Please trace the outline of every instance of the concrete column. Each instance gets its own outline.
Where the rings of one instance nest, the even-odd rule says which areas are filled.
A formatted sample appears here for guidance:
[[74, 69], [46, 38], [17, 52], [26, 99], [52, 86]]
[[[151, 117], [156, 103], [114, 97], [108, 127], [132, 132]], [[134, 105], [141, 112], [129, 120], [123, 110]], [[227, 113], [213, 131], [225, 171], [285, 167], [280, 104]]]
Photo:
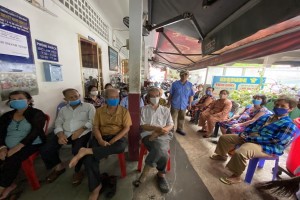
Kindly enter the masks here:
[[142, 23], [143, 5], [143, 1], [139, 0], [129, 0], [129, 20], [130, 18], [129, 27], [129, 94], [128, 98], [129, 102], [129, 110], [132, 120], [133, 124], [129, 132], [128, 136], [129, 148], [128, 147], [129, 152], [129, 156], [130, 160], [138, 160], [139, 149], [140, 119], [140, 110], [139, 106], [140, 96], [141, 75], [142, 55]]

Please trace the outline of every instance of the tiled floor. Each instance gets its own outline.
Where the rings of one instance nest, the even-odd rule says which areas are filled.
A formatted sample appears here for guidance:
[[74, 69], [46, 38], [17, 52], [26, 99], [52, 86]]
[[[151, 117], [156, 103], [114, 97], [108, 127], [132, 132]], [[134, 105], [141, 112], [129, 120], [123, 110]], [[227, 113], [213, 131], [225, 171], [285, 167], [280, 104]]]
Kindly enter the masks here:
[[[161, 194], [156, 186], [154, 169], [151, 174], [143, 185], [138, 188], [133, 188], [132, 183], [139, 175], [136, 170], [137, 162], [127, 162], [127, 177], [123, 179], [118, 179], [117, 192], [112, 200], [179, 200], [208, 200], [212, 199], [221, 200], [257, 200], [262, 199], [253, 188], [253, 184], [249, 185], [245, 183], [234, 185], [226, 185], [220, 182], [218, 178], [229, 173], [224, 167], [225, 163], [214, 161], [207, 157], [213, 153], [216, 146], [210, 139], [203, 138], [200, 134], [196, 132], [198, 128], [196, 125], [192, 125], [186, 122], [185, 130], [188, 134], [185, 136], [175, 135], [176, 141], [172, 140], [171, 151], [171, 172], [166, 175], [168, 179], [172, 190], [169, 194]], [[71, 186], [71, 180], [73, 171], [69, 168], [60, 178], [53, 183], [49, 184], [42, 182], [42, 187], [36, 191], [32, 191], [28, 185], [26, 180], [22, 181], [21, 187], [24, 190], [19, 199], [24, 200], [57, 200], [82, 200], [88, 198], [87, 179], [85, 178], [82, 184], [76, 187]], [[101, 172], [107, 172], [110, 174], [120, 176], [120, 171], [117, 156], [112, 155], [107, 158], [102, 160], [100, 166]], [[271, 170], [274, 165], [274, 161], [266, 161], [265, 168], [256, 171], [253, 179], [253, 183], [271, 180], [272, 175]], [[38, 159], [35, 163], [42, 181], [47, 173], [40, 159]], [[67, 162], [71, 157], [69, 147], [61, 149], [62, 156]], [[285, 166], [285, 155], [280, 160], [281, 166]], [[106, 199], [103, 194], [99, 199]]]

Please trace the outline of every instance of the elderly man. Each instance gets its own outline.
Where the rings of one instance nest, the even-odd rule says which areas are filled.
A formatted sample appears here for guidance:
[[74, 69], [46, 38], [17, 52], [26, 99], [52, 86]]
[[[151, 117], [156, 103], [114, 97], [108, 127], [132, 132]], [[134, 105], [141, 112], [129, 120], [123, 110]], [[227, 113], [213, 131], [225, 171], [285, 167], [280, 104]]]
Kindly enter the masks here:
[[193, 99], [194, 94], [193, 87], [192, 83], [188, 81], [187, 80], [189, 76], [189, 72], [186, 70], [181, 70], [180, 73], [180, 80], [173, 82], [170, 90], [170, 94], [168, 100], [168, 104], [171, 104], [171, 113], [174, 123], [177, 122], [177, 127], [176, 132], [184, 136], [186, 134], [183, 130], [184, 122], [186, 111], [186, 109], [190, 110]]
[[246, 127], [245, 131], [239, 135], [233, 134], [222, 135], [219, 140], [214, 154], [209, 158], [216, 160], [227, 161], [227, 153], [237, 145], [240, 145], [231, 158], [226, 167], [232, 172], [232, 176], [219, 178], [224, 184], [233, 184], [241, 182], [241, 175], [246, 168], [247, 160], [259, 157], [271, 157], [275, 155], [282, 155], [284, 150], [295, 135], [296, 127], [288, 115], [296, 106], [297, 102], [293, 99], [286, 96], [282, 96], [275, 101], [275, 105], [273, 110], [275, 114], [273, 115], [265, 115], [261, 117], [255, 122]]
[[[221, 90], [219, 94], [220, 99], [217, 100], [210, 104], [210, 105], [205, 111], [201, 113], [199, 120], [199, 124], [197, 124], [203, 128], [197, 131], [202, 132], [206, 133], [202, 136], [206, 138], [209, 137], [213, 134], [213, 130], [215, 126], [216, 122], [224, 121], [228, 119], [229, 113], [232, 107], [232, 102], [228, 99], [229, 92], [226, 90]], [[206, 127], [206, 122], [207, 124], [207, 130]]]
[[136, 187], [144, 181], [147, 175], [151, 168], [155, 167], [158, 171], [157, 176], [157, 180], [158, 186], [163, 193], [167, 193], [169, 190], [168, 182], [165, 178], [165, 171], [168, 159], [169, 143], [173, 136], [170, 131], [173, 127], [173, 123], [169, 108], [159, 105], [160, 95], [160, 90], [157, 88], [150, 88], [148, 92], [149, 104], [143, 107], [141, 111], [141, 125], [143, 132], [141, 133], [142, 141], [145, 146], [149, 152], [148, 156], [145, 160], [145, 166], [139, 179], [133, 182]]
[[119, 93], [117, 89], [106, 89], [105, 92], [106, 105], [97, 109], [94, 121], [94, 125], [93, 130], [94, 136], [90, 144], [90, 148], [81, 148], [77, 155], [70, 161], [69, 167], [74, 167], [84, 156], [84, 163], [86, 170], [88, 178], [88, 182], [90, 194], [89, 199], [94, 200], [98, 199], [99, 193], [102, 186], [100, 176], [99, 165], [99, 161], [103, 158], [109, 155], [114, 154], [118, 154], [124, 152], [127, 145], [127, 141], [125, 137], [129, 130], [132, 123], [130, 115], [127, 109], [119, 105]]
[[[59, 157], [59, 150], [62, 145], [71, 144], [72, 146], [72, 154], [76, 155], [81, 147], [86, 147], [91, 135], [92, 127], [92, 123], [95, 113], [95, 109], [93, 105], [88, 103], [81, 102], [80, 95], [76, 89], [70, 88], [63, 91], [64, 99], [68, 104], [61, 109], [58, 114], [57, 118], [55, 122], [55, 127], [54, 134], [50, 134], [45, 145], [41, 148], [40, 152], [47, 169], [53, 169], [51, 173], [48, 175], [46, 180], [50, 183], [57, 179], [59, 175], [65, 172], [65, 168], [62, 163]], [[83, 162], [78, 162], [75, 168], [75, 172], [73, 176], [72, 184], [76, 185], [80, 184], [83, 178], [83, 174], [80, 170]]]

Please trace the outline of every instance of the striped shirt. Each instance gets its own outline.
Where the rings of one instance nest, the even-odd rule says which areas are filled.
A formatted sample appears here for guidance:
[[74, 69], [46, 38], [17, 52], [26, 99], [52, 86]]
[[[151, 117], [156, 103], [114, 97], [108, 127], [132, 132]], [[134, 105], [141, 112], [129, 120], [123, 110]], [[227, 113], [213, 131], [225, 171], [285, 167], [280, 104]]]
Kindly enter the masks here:
[[[246, 135], [245, 141], [254, 143], [258, 144], [262, 146], [264, 152], [271, 155], [273, 154], [278, 155], [282, 155], [285, 148], [288, 146], [295, 135], [296, 131], [296, 127], [289, 116], [282, 117], [277, 120], [275, 119], [276, 115], [268, 115], [268, 114], [261, 117], [255, 122], [246, 127], [245, 131], [242, 134]], [[254, 137], [253, 134], [259, 135]]]

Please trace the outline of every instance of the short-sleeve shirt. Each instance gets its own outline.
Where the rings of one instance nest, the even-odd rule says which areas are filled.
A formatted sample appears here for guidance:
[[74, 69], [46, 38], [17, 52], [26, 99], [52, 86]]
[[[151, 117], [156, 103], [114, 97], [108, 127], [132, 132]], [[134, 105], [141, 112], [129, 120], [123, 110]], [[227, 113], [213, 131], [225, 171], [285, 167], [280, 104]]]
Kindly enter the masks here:
[[128, 110], [122, 106], [118, 105], [116, 112], [113, 114], [108, 113], [107, 105], [104, 105], [104, 106], [97, 109], [96, 112], [94, 120], [94, 126], [98, 126], [102, 136], [109, 135], [115, 135], [119, 133], [124, 127], [132, 125], [132, 121]]
[[[170, 110], [166, 107], [159, 105], [159, 106], [156, 110], [151, 107], [153, 106], [149, 105], [145, 105], [141, 110], [141, 120], [140, 124], [143, 125], [147, 124], [150, 125], [162, 127], [164, 127], [168, 125], [174, 125], [170, 112]], [[141, 133], [141, 136], [142, 138], [148, 135], [151, 135], [152, 131], [145, 131]]]
[[185, 110], [187, 107], [189, 103], [189, 98], [192, 96], [194, 96], [193, 86], [191, 82], [187, 81], [183, 84], [182, 83], [180, 80], [178, 80], [173, 83], [172, 84], [170, 91], [171, 98], [171, 104], [172, 108], [178, 109], [181, 110]]

